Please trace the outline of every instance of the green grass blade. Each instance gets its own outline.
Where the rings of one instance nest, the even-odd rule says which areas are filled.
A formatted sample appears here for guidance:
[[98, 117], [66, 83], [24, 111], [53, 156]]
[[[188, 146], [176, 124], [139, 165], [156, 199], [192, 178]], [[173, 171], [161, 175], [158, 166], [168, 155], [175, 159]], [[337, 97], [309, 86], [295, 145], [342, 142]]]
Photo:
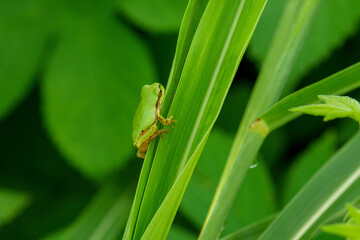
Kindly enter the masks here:
[[[326, 0], [321, 2], [311, 25], [308, 30], [309, 32], [302, 49], [291, 73], [290, 79], [285, 89], [286, 94], [282, 96], [287, 96], [290, 92], [303, 77], [322, 63], [338, 49], [346, 44], [346, 40], [355, 34], [358, 30], [360, 15], [360, 1], [356, 0], [348, 0], [344, 1], [332, 0]], [[269, 47], [268, 39], [272, 36], [280, 17], [279, 14], [288, 1], [286, 0], [276, 0], [268, 3], [253, 37], [252, 41], [249, 46], [249, 56], [260, 65], [265, 57]], [[340, 27], [334, 27], [335, 25]]]
[[360, 179], [360, 163], [359, 159], [360, 153], [360, 133], [358, 133], [329, 160], [329, 161], [307, 184], [293, 199], [285, 208], [259, 239], [308, 239], [315, 230], [329, 217], [339, 211], [343, 210], [344, 206], [346, 202], [352, 202], [359, 199]]
[[[240, 161], [236, 161], [233, 167], [237, 171], [231, 171], [227, 178], [232, 180], [230, 186], [225, 186], [222, 190], [221, 195], [215, 195], [217, 201], [212, 203], [210, 210], [211, 216], [208, 215], [202, 230], [200, 237], [200, 239], [215, 239], [220, 233], [226, 217], [232, 206], [233, 201], [236, 197], [240, 184], [236, 184], [236, 188], [234, 191], [233, 187], [235, 183], [240, 183], [245, 175], [247, 171], [248, 167], [244, 168], [239, 166]], [[251, 131], [241, 146], [241, 150], [239, 153], [238, 158], [245, 159], [254, 159], [257, 153], [265, 138], [265, 136], [255, 131]]]
[[[180, 79], [181, 75], [190, 46], [201, 18], [209, 0], [193, 0], [189, 1], [181, 26], [177, 43], [176, 50], [170, 74], [168, 83], [166, 87], [166, 99], [173, 99], [175, 94], [176, 88]], [[165, 101], [163, 105], [162, 112], [166, 114], [169, 110], [171, 101]]]
[[246, 240], [257, 240], [261, 234], [262, 234], [275, 218], [277, 214], [274, 214], [259, 221], [242, 228], [220, 239], [221, 240], [239, 240], [237, 239]]
[[296, 61], [298, 55], [301, 50], [302, 44], [305, 40], [307, 36], [307, 31], [310, 24], [319, 4], [320, 0], [310, 1], [312, 0], [294, 0], [288, 2], [277, 31], [266, 59], [262, 67], [253, 92], [243, 120], [248, 128], [248, 124], [254, 120], [278, 100], [291, 72], [291, 70]]
[[313, 104], [319, 102], [319, 100], [317, 96], [321, 94], [326, 95], [341, 95], [360, 87], [360, 62], [345, 69], [322, 80], [300, 90], [284, 98], [275, 105], [269, 110], [260, 117], [262, 119], [265, 121], [270, 131], [271, 131], [283, 125], [301, 115], [300, 113], [290, 112], [289, 109], [297, 106], [304, 105]]
[[[163, 105], [162, 111], [165, 116], [170, 107], [171, 100], [173, 99], [184, 65], [190, 46], [201, 18], [204, 10], [207, 4], [208, 0], [190, 0], [185, 12], [180, 29], [176, 50], [169, 78], [169, 81], [166, 90], [166, 100]], [[150, 172], [152, 161], [155, 151], [155, 144], [152, 144], [147, 153], [141, 172], [135, 197], [124, 235], [123, 239], [131, 239], [136, 223], [138, 215], [138, 211], [140, 207], [147, 181]]]
[[[215, 196], [206, 221], [203, 227], [201, 239], [213, 239], [218, 236], [238, 190], [250, 164], [251, 164], [267, 133], [267, 129], [260, 129], [265, 126], [260, 122], [256, 125], [257, 131], [250, 131], [249, 125], [253, 121], [273, 104], [277, 101], [288, 78], [292, 67], [296, 61], [296, 57], [300, 51], [313, 15], [317, 8], [319, 1], [308, 0], [304, 1], [298, 0], [293, 1], [289, 1], [287, 7], [284, 12], [278, 31], [273, 40], [271, 49], [263, 66], [247, 107], [232, 148]], [[263, 134], [260, 136], [254, 136]]]
[[[172, 221], [180, 204], [182, 198], [197, 162], [198, 158], [199, 158], [204, 146], [210, 132], [210, 128], [206, 135], [202, 140], [198, 147], [194, 152], [190, 159], [179, 176], [176, 180], [156, 213], [145, 231], [141, 239], [165, 239], [171, 226]], [[158, 227], [162, 225], [164, 227]]]
[[[164, 136], [166, 141], [158, 141], [152, 144], [146, 158], [145, 163], [148, 173], [143, 169], [137, 194], [131, 216], [130, 224], [123, 239], [140, 239], [146, 230], [176, 180], [180, 177], [183, 170], [202, 141], [206, 141], [206, 135], [211, 129], [216, 119], [241, 59], [249, 42], [255, 27], [266, 1], [264, 0], [254, 2], [249, 0], [233, 1], [211, 0], [208, 4], [199, 24], [188, 52], [179, 83], [176, 87], [176, 92], [168, 113], [178, 121], [171, 133]], [[167, 229], [172, 220], [156, 227]], [[176, 212], [178, 206], [174, 204], [170, 211]], [[159, 143], [155, 153], [153, 148]], [[191, 175], [192, 170], [186, 174]]]

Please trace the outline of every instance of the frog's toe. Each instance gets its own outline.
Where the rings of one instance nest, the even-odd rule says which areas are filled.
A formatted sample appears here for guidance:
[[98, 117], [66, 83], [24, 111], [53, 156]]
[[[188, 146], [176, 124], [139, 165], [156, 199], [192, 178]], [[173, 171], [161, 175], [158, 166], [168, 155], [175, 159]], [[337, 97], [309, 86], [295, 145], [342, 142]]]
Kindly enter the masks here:
[[167, 120], [168, 125], [170, 125], [173, 129], [174, 127], [172, 123], [177, 123], [177, 120], [173, 120], [173, 118], [172, 120], [173, 116], [170, 116]]
[[136, 154], [137, 157], [140, 158], [145, 158], [146, 154], [143, 152], [138, 151]]

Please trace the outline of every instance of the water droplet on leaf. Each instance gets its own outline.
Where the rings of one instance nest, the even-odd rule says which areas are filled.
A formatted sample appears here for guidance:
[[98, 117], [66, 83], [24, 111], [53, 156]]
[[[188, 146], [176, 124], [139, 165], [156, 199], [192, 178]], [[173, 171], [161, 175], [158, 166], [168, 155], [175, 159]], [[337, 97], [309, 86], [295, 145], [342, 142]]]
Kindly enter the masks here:
[[258, 163], [257, 160], [254, 160], [249, 167], [249, 169], [253, 169], [253, 168], [257, 167]]

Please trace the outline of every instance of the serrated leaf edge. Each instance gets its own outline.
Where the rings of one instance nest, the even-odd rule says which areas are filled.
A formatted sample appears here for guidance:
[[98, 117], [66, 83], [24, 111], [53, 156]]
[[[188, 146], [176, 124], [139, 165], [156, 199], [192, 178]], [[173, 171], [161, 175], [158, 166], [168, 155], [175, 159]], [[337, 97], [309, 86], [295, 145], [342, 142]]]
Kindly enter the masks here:
[[[353, 119], [360, 124], [360, 103], [355, 99], [347, 96], [327, 95], [318, 95], [319, 100], [323, 103], [316, 104], [312, 104], [290, 108], [289, 111], [292, 112], [296, 112], [303, 113], [316, 116], [324, 116], [324, 121], [332, 120], [338, 118], [343, 118], [348, 117]], [[341, 112], [337, 113], [333, 111], [328, 111], [328, 113], [321, 113], [319, 108], [318, 112], [312, 108], [320, 107], [318, 108], [324, 107], [328, 107], [330, 106], [334, 109], [338, 109], [342, 111], [342, 114], [347, 111], [349, 112], [345, 116], [341, 116]], [[322, 110], [325, 111], [325, 109]]]

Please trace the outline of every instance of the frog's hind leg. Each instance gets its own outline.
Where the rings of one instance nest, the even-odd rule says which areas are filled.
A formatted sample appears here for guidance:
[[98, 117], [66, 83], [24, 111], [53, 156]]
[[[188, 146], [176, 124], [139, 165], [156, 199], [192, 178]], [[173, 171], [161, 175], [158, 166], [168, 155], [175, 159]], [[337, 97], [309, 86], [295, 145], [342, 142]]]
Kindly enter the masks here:
[[163, 136], [162, 135], [166, 133], [170, 133], [171, 131], [163, 129], [159, 130], [158, 130], [145, 142], [148, 144], [158, 136], [160, 135], [160, 137], [164, 140]]
[[157, 118], [158, 118], [159, 121], [164, 125], [169, 125], [173, 128], [175, 127], [171, 124], [173, 123], [175, 123], [178, 121], [171, 119], [174, 117], [172, 116], [168, 117], [170, 118], [165, 118], [159, 114]]
[[153, 140], [158, 136], [160, 135], [160, 136], [164, 141], [164, 139], [162, 135], [166, 133], [170, 133], [170, 131], [168, 130], [163, 129], [156, 131], [149, 139], [141, 144], [141, 146], [139, 146], [136, 156], [140, 158], [145, 158], [146, 153], [150, 143]]
[[137, 157], [140, 158], [145, 158], [146, 154], [146, 150], [145, 152], [141, 152], [139, 149], [136, 154]]
[[166, 133], [170, 133], [171, 131], [163, 129], [159, 130], [157, 132], [158, 136], [159, 134], [163, 141], [164, 139], [163, 134]]
[[144, 142], [142, 144], [138, 149], [139, 149], [138, 152], [146, 152], [151, 141], [153, 141], [156, 137], [160, 135], [163, 140], [163, 136], [162, 135], [166, 133], [170, 133], [170, 131], [169, 130], [161, 129], [162, 130], [158, 130]]

